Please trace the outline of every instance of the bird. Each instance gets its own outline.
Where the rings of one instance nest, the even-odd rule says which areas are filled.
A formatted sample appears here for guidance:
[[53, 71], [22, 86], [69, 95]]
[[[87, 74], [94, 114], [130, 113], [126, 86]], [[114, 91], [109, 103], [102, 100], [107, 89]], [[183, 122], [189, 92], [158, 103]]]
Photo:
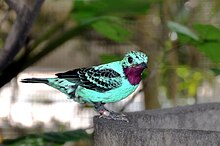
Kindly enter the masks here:
[[143, 71], [147, 68], [148, 57], [145, 53], [138, 51], [128, 51], [124, 56], [122, 60], [112, 62], [100, 65], [88, 67], [79, 68], [60, 73], [55, 73], [56, 77], [50, 78], [26, 78], [21, 80], [21, 82], [26, 83], [43, 83], [57, 89], [66, 95], [70, 99], [81, 104], [91, 104], [94, 108], [99, 114], [101, 118], [116, 120], [120, 120], [130, 122], [124, 113], [118, 113], [108, 109], [104, 105], [107, 103], [112, 103], [117, 102], [127, 97], [136, 90], [140, 83], [142, 79], [142, 75]]

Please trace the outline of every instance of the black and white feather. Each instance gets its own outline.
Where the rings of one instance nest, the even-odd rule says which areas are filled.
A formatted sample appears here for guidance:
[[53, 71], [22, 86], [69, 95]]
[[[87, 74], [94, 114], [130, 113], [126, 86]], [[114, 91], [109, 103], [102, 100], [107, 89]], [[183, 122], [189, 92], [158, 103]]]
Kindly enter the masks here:
[[121, 86], [122, 82], [122, 81], [121, 77], [119, 73], [111, 69], [96, 69], [92, 67], [93, 68], [83, 68], [71, 70], [63, 73], [57, 73], [56, 76], [61, 79], [65, 79], [69, 81], [79, 85], [88, 89], [94, 90], [100, 92], [105, 92]]

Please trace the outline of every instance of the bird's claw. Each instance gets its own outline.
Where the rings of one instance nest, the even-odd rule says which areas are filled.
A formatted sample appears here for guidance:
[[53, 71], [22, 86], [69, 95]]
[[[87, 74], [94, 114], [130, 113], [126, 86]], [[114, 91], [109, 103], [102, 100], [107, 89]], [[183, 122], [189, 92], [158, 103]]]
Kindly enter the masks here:
[[108, 119], [118, 120], [128, 122], [130, 121], [126, 118], [126, 115], [117, 113], [111, 113], [113, 112], [109, 113], [109, 115], [107, 115], [103, 114], [99, 116], [99, 118], [103, 118]]

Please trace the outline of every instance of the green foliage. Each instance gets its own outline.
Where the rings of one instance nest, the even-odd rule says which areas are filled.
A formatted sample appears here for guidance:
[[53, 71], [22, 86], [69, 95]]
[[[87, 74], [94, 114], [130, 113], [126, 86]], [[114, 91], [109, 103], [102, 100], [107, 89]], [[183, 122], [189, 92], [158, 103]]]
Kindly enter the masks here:
[[74, 0], [74, 7], [71, 13], [71, 16], [74, 22], [75, 20], [80, 26], [80, 24], [91, 23], [91, 27], [100, 34], [105, 37], [114, 41], [119, 42], [123, 42], [128, 41], [131, 36], [131, 31], [128, 31], [128, 29], [124, 27], [125, 23], [126, 17], [131, 17], [129, 18], [143, 14], [149, 9], [150, 3], [149, 1], [143, 0], [135, 1], [137, 0], [121, 0], [119, 5], [117, 0], [94, 0], [92, 1]]
[[131, 36], [130, 30], [129, 32], [128, 30], [124, 28], [122, 23], [116, 22], [114, 23], [113, 21], [109, 20], [100, 20], [98, 21], [93, 23], [92, 26], [97, 32], [106, 37], [114, 41], [119, 42], [124, 42], [128, 40]]
[[182, 34], [178, 34], [178, 39], [181, 44], [194, 44], [197, 42], [195, 40], [190, 37], [189, 37], [186, 35]]
[[[182, 25], [178, 23], [169, 21], [167, 24], [170, 29], [178, 34], [178, 39], [177, 41], [182, 45], [180, 46], [189, 45], [194, 46], [197, 50], [206, 56], [212, 63], [210, 70], [214, 72], [215, 75], [220, 75], [220, 70], [218, 67], [218, 63], [220, 63], [220, 29], [212, 25], [206, 24], [193, 24], [191, 29], [186, 26]], [[178, 84], [178, 88], [177, 88], [180, 94], [178, 95], [185, 95], [182, 97], [195, 97], [197, 93], [197, 90], [202, 80], [204, 79], [201, 71], [194, 69], [190, 67], [186, 64], [187, 65], [181, 65], [177, 67], [176, 72], [177, 75], [179, 80]]]
[[97, 19], [98, 19], [102, 16], [113, 16], [122, 18], [123, 17], [130, 17], [139, 15], [143, 14], [149, 9], [150, 3], [149, 1], [143, 0], [137, 0], [139, 1], [133, 0], [120, 0], [120, 5], [118, 0], [94, 0], [90, 1], [84, 0], [74, 0], [74, 7], [71, 13], [71, 15], [74, 21], [76, 21], [79, 23], [85, 23], [92, 20]]
[[217, 77], [217, 75], [220, 75], [220, 69], [218, 68], [211, 68], [211, 69]]
[[202, 24], [194, 24], [193, 27], [197, 33], [198, 34], [193, 33], [189, 28], [180, 24], [173, 22], [168, 22], [168, 27], [173, 31], [177, 32], [179, 35], [178, 34], [179, 39], [182, 44], [189, 44], [194, 46], [208, 58], [213, 62], [215, 63], [219, 63], [220, 61], [220, 29], [217, 28], [212, 25]]
[[147, 78], [149, 75], [150, 74], [149, 71], [144, 71], [142, 74], [142, 78], [143, 80]]
[[220, 42], [202, 42], [204, 43], [199, 43], [197, 46], [200, 51], [204, 54], [205, 54], [205, 56], [209, 58], [209, 59], [215, 63], [219, 63], [220, 61]]
[[205, 41], [209, 41], [213, 40], [216, 41], [220, 41], [220, 29], [219, 29], [212, 25], [204, 24], [194, 24], [193, 27], [196, 31], [198, 34], [200, 38], [200, 40]]
[[197, 42], [196, 48], [197, 46], [199, 50], [212, 61], [215, 63], [219, 63], [220, 61], [220, 29], [219, 29], [212, 25], [202, 24], [194, 24], [193, 27], [197, 32], [200, 37], [200, 40], [198, 44]]
[[201, 72], [193, 70], [186, 66], [179, 66], [176, 70], [176, 72], [181, 81], [178, 85], [178, 91], [179, 91], [185, 94], [187, 98], [188, 97], [194, 97], [196, 95], [197, 89], [199, 85], [202, 80], [202, 76]]
[[79, 129], [80, 130], [62, 132], [52, 132], [40, 134], [32, 134], [17, 138], [18, 139], [12, 139], [4, 140], [3, 143], [4, 144], [12, 146], [16, 146], [25, 145], [30, 146], [43, 146], [49, 143], [55, 145], [53, 146], [57, 146], [66, 143], [64, 142], [73, 141], [77, 141], [81, 139], [90, 139], [92, 138], [90, 134], [88, 134], [85, 130]]

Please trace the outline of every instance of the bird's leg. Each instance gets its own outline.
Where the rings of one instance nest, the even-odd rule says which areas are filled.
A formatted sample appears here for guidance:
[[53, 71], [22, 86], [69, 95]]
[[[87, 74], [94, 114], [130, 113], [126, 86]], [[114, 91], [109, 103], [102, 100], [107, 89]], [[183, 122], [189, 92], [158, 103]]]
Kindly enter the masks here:
[[99, 102], [95, 102], [94, 105], [96, 111], [99, 112], [100, 115], [104, 115], [106, 111], [107, 112], [109, 112], [105, 109], [104, 104], [104, 103]]
[[125, 116], [124, 114], [118, 113], [117, 113], [106, 108], [104, 106], [105, 103], [97, 102], [95, 103], [94, 103], [96, 111], [100, 113], [100, 118], [103, 118], [117, 120], [122, 120], [128, 122], [128, 120]]

